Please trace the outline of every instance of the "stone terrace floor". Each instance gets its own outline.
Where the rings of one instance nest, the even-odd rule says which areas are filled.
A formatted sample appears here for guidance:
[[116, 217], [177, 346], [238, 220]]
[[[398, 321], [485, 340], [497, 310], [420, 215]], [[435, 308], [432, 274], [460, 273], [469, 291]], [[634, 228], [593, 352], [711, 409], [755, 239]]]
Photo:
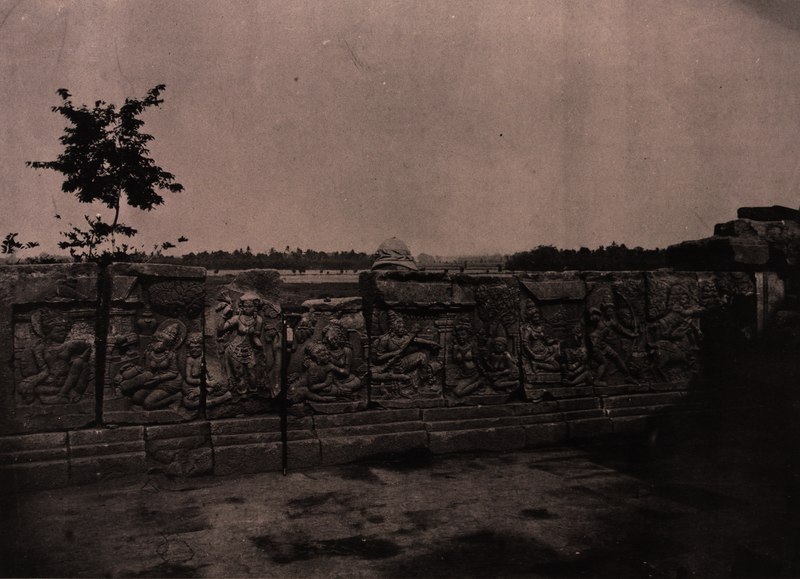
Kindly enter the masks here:
[[513, 453], [445, 456], [412, 455], [393, 460], [303, 471], [222, 478], [172, 479], [156, 476], [110, 481], [90, 486], [2, 497], [0, 570], [4, 576], [236, 577], [255, 576], [302, 577], [436, 577], [541, 576], [666, 577], [797, 576], [798, 523], [793, 465], [787, 462], [785, 447], [765, 437], [743, 436], [732, 428], [733, 435], [708, 434], [668, 444], [656, 438], [625, 446], [566, 447]]

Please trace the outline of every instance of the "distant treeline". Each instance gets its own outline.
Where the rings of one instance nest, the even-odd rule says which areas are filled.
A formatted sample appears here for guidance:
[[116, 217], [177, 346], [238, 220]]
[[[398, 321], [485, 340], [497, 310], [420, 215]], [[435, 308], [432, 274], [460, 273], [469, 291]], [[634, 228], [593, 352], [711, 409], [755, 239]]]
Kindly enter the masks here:
[[369, 269], [374, 259], [371, 255], [353, 250], [332, 252], [296, 249], [292, 251], [287, 247], [283, 252], [273, 248], [265, 253], [254, 253], [248, 248], [231, 251], [221, 251], [189, 253], [182, 256], [157, 256], [152, 262], [177, 264], [189, 266], [200, 266], [210, 270], [239, 269], [277, 269], [299, 271], [324, 270], [356, 270]]
[[628, 248], [623, 244], [619, 245], [612, 243], [611, 245], [591, 250], [582, 246], [579, 250], [565, 249], [559, 249], [553, 246], [540, 246], [532, 250], [513, 254], [506, 260], [506, 269], [515, 270], [551, 271], [572, 270], [599, 270], [603, 271], [638, 270], [651, 270], [667, 267], [664, 249], [644, 249], [640, 247]]

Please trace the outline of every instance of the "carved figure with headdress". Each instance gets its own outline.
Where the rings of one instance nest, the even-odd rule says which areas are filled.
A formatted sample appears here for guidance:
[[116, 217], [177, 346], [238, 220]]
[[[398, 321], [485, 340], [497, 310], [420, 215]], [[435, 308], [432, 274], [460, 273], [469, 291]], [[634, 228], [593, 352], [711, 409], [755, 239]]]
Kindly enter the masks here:
[[68, 340], [70, 325], [66, 318], [58, 312], [46, 308], [34, 312], [31, 317], [31, 326], [38, 340], [22, 354], [25, 361], [22, 365], [21, 371], [23, 378], [18, 385], [18, 390], [24, 402], [31, 403], [37, 399], [44, 404], [60, 404], [79, 401], [87, 389], [89, 378], [92, 347], [90, 343], [80, 340]]

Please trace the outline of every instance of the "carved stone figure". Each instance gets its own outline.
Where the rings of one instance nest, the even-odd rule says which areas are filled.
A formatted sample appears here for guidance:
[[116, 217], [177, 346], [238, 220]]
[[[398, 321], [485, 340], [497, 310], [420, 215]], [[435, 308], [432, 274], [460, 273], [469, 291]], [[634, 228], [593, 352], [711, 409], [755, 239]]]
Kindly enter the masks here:
[[455, 396], [460, 397], [466, 396], [481, 388], [482, 384], [482, 377], [478, 365], [480, 355], [473, 331], [472, 324], [467, 320], [461, 320], [455, 324], [453, 335], [454, 339], [450, 349], [450, 359], [453, 369], [452, 383], [453, 387], [452, 391]]
[[626, 382], [636, 384], [636, 380], [632, 375], [624, 359], [625, 352], [619, 338], [623, 336], [632, 339], [638, 338], [639, 334], [624, 328], [616, 319], [614, 304], [607, 303], [602, 305], [602, 309], [594, 307], [589, 309], [589, 322], [590, 326], [589, 339], [592, 349], [592, 359], [596, 366], [596, 375], [593, 383], [598, 386], [603, 386], [607, 385], [606, 378], [610, 370], [610, 366], [614, 366], [625, 378]]
[[563, 379], [565, 384], [572, 386], [592, 385], [593, 379], [590, 368], [590, 361], [588, 351], [584, 343], [584, 336], [583, 327], [579, 324], [573, 327], [572, 334], [572, 342], [571, 346], [564, 349]]
[[274, 364], [273, 336], [265, 335], [264, 321], [259, 312], [261, 301], [255, 294], [245, 293], [240, 297], [238, 311], [235, 315], [230, 305], [221, 311], [225, 321], [218, 329], [218, 338], [222, 345], [228, 333], [233, 335], [223, 347], [221, 355], [230, 390], [240, 395], [268, 389], [267, 375]]
[[145, 348], [143, 364], [137, 364], [131, 361], [122, 364], [113, 381], [122, 393], [130, 398], [133, 403], [147, 410], [164, 408], [183, 398], [184, 379], [179, 370], [177, 352], [186, 337], [186, 329], [183, 323], [175, 319], [167, 319], [161, 323]]
[[32, 403], [38, 399], [42, 404], [63, 404], [80, 401], [86, 391], [89, 382], [90, 362], [92, 344], [79, 340], [67, 340], [70, 330], [70, 324], [60, 313], [47, 309], [40, 309], [31, 315], [31, 326], [38, 339], [32, 346], [23, 352], [20, 367], [22, 378], [18, 385], [18, 391], [25, 403]]
[[521, 343], [523, 358], [523, 365], [527, 376], [534, 377], [542, 373], [554, 374], [561, 371], [559, 360], [560, 349], [557, 341], [546, 337], [540, 313], [535, 303], [528, 302], [525, 308], [521, 330]]
[[289, 386], [288, 395], [289, 400], [296, 403], [308, 401], [315, 402], [333, 402], [337, 400], [334, 389], [338, 367], [330, 362], [330, 355], [327, 348], [322, 343], [312, 343], [305, 348], [304, 370], [292, 380]]
[[647, 346], [651, 358], [652, 370], [656, 378], [665, 381], [676, 379], [687, 379], [695, 364], [695, 354], [702, 339], [702, 334], [699, 324], [699, 317], [705, 309], [693, 303], [688, 290], [676, 284], [671, 287], [668, 294], [668, 311], [663, 315], [648, 325]]
[[486, 359], [486, 370], [485, 374], [490, 382], [492, 388], [496, 391], [509, 391], [519, 387], [519, 373], [516, 359], [508, 352], [508, 340], [503, 337], [496, 337], [491, 342], [491, 350]]
[[[203, 363], [202, 359], [203, 351], [203, 337], [201, 333], [194, 333], [189, 335], [186, 341], [186, 355], [184, 369], [183, 405], [189, 409], [197, 409], [200, 404], [200, 393], [202, 381]], [[206, 407], [212, 407], [223, 403], [232, 397], [231, 393], [219, 384], [211, 374], [206, 372], [206, 387], [207, 391], [206, 402]]]
[[322, 341], [328, 352], [330, 362], [334, 369], [335, 392], [341, 396], [350, 397], [358, 391], [362, 385], [361, 379], [354, 374], [354, 353], [346, 329], [335, 322], [331, 322], [322, 330]]
[[402, 317], [394, 312], [389, 312], [389, 331], [374, 340], [372, 349], [373, 365], [372, 377], [375, 382], [399, 386], [399, 395], [410, 396], [424, 383], [429, 385], [433, 384], [435, 375], [441, 367], [430, 359], [439, 352], [440, 346], [437, 342], [419, 336], [420, 331], [409, 332]]

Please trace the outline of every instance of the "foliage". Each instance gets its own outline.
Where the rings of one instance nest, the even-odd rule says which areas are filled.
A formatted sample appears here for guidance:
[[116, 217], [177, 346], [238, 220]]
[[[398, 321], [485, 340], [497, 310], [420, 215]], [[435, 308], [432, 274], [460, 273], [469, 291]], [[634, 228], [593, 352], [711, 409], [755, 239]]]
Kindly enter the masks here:
[[141, 99], [126, 98], [120, 109], [99, 99], [91, 109], [85, 104], [78, 106], [72, 103], [70, 92], [62, 88], [57, 91], [63, 102], [51, 109], [66, 118], [72, 126], [67, 126], [59, 140], [65, 148], [54, 161], [28, 161], [27, 165], [36, 169], [50, 169], [64, 174], [62, 191], [74, 194], [81, 203], [101, 203], [113, 211], [113, 220], [104, 222], [100, 213], [93, 219], [86, 215], [86, 227], [73, 226], [63, 234], [66, 240], [58, 244], [63, 249], [68, 249], [73, 257], [80, 260], [94, 260], [105, 258], [122, 259], [131, 252], [129, 244], [117, 245], [117, 236], [132, 238], [138, 231], [119, 221], [122, 199], [132, 208], [148, 211], [165, 202], [159, 191], [180, 192], [184, 187], [175, 181], [175, 176], [159, 167], [151, 157], [147, 144], [155, 138], [141, 130], [145, 122], [138, 117], [148, 108], [160, 106], [164, 101], [159, 97], [165, 89], [165, 85], [156, 85]]
[[0, 254], [7, 255], [13, 255], [17, 250], [34, 248], [39, 246], [39, 243], [34, 241], [22, 242], [17, 241], [18, 233], [15, 232], [7, 234], [0, 245]]
[[583, 247], [578, 250], [566, 249], [559, 249], [553, 246], [541, 246], [529, 251], [516, 253], [509, 257], [505, 267], [510, 270], [552, 271], [575, 270], [594, 270], [609, 271], [632, 270], [651, 270], [666, 267], [666, 252], [662, 249], [645, 249], [638, 247], [631, 249], [622, 244], [613, 243], [606, 247], [602, 246], [593, 250]]
[[268, 268], [300, 271], [327, 270], [356, 270], [369, 269], [375, 257], [362, 252], [348, 251], [325, 252], [308, 249], [304, 251], [299, 248], [292, 250], [288, 247], [281, 252], [273, 248], [263, 253], [254, 253], [249, 247], [245, 249], [237, 249], [232, 252], [222, 251], [191, 253], [178, 257], [159, 257], [158, 262], [205, 267], [212, 270], [223, 269], [235, 269]]

